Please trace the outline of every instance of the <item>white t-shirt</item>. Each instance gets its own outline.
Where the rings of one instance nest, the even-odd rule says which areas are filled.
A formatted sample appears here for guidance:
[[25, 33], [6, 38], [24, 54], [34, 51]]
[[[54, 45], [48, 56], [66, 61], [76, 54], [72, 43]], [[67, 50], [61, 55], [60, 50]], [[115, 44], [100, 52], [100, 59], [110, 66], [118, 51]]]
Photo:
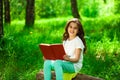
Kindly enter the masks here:
[[75, 39], [63, 41], [63, 44], [66, 54], [70, 56], [70, 58], [74, 58], [75, 57], [74, 52], [76, 48], [81, 48], [82, 49], [79, 61], [75, 63], [72, 64], [74, 64], [75, 72], [79, 72], [82, 67], [83, 57], [84, 44], [83, 43], [81, 39], [77, 36], [74, 38]]

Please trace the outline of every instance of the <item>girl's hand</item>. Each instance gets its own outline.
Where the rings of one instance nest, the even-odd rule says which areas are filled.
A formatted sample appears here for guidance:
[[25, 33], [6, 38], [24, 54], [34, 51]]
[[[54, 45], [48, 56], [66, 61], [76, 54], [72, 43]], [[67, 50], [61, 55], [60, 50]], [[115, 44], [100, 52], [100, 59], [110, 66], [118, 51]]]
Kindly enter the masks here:
[[75, 57], [74, 58], [70, 58], [70, 56], [66, 55], [63, 56], [64, 60], [69, 61], [75, 63], [79, 61], [82, 49], [78, 48], [76, 49], [75, 50]]
[[46, 59], [43, 55], [43, 59], [45, 62]]
[[70, 61], [70, 57], [67, 55], [65, 55], [63, 56], [64, 60], [69, 61]]

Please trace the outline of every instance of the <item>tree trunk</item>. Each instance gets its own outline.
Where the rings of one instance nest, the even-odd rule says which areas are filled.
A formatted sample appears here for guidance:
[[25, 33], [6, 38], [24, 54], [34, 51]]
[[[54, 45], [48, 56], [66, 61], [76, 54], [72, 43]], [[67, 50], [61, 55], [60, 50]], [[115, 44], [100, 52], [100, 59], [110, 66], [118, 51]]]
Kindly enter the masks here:
[[3, 36], [3, 0], [0, 0], [0, 40]]
[[4, 7], [5, 11], [4, 9], [5, 13], [4, 11], [5, 19], [5, 23], [11, 24], [10, 23], [10, 4], [9, 0], [4, 0]]
[[25, 25], [26, 27], [30, 27], [34, 25], [35, 14], [34, 9], [35, 0], [27, 0], [26, 13], [26, 18]]
[[78, 11], [77, 5], [77, 1], [75, 0], [71, 0], [71, 6], [72, 14], [74, 18], [78, 18], [81, 19]]

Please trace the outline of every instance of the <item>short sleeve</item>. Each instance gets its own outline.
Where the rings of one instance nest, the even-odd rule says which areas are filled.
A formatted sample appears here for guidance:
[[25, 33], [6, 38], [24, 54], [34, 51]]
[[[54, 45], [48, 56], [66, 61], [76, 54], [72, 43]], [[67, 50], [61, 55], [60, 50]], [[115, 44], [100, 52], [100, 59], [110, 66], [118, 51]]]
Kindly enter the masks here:
[[84, 45], [81, 39], [79, 38], [77, 38], [75, 42], [75, 48], [81, 48], [83, 50], [84, 49]]
[[65, 46], [65, 41], [66, 43], [65, 39], [63, 42], [63, 46]]

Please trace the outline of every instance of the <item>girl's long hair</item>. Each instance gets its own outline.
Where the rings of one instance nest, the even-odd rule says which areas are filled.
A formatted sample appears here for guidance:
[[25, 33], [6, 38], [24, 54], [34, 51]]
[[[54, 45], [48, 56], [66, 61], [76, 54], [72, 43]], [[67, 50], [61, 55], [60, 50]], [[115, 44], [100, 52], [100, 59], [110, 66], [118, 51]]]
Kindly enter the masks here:
[[78, 31], [77, 35], [82, 41], [85, 47], [84, 50], [85, 53], [86, 49], [86, 42], [84, 36], [84, 32], [81, 22], [78, 20], [80, 19], [74, 18], [70, 20], [69, 20], [66, 25], [65, 27], [65, 31], [63, 35], [63, 40], [67, 40], [69, 38], [68, 29], [69, 25], [71, 22], [76, 23], [78, 27]]

